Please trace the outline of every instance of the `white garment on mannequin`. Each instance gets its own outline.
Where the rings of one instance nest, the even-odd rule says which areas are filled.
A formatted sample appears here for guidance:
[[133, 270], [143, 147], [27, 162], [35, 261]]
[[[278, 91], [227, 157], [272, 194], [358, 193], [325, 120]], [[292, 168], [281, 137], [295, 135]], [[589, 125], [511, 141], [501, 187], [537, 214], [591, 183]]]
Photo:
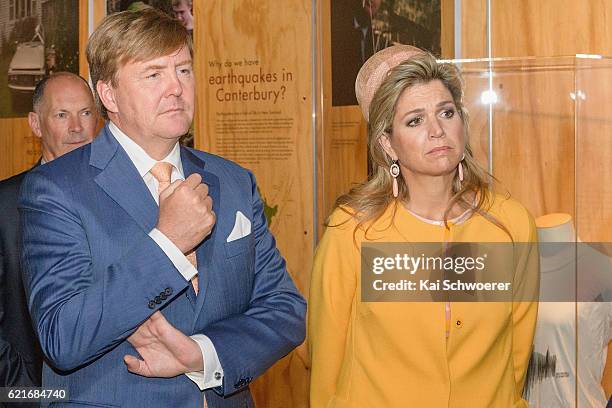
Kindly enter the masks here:
[[537, 229], [540, 242], [540, 264], [541, 276], [540, 297], [544, 300], [548, 299], [565, 300], [561, 302], [542, 301], [539, 306], [534, 348], [524, 394], [533, 408], [604, 408], [607, 403], [601, 383], [607, 352], [607, 346], [612, 336], [612, 302], [574, 302], [577, 295], [579, 300], [594, 300], [608, 292], [606, 286], [610, 285], [611, 259], [585, 244], [576, 245], [577, 238], [569, 215], [566, 223]]

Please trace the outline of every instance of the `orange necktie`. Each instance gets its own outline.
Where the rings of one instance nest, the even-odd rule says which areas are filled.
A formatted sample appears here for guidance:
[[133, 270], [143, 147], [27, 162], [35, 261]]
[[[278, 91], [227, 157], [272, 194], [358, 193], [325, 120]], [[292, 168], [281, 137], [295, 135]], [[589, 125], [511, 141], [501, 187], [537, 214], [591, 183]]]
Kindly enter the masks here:
[[[171, 163], [163, 162], [157, 162], [150, 171], [151, 175], [158, 181], [158, 194], [161, 194], [164, 190], [170, 186], [171, 182], [171, 177], [173, 166]], [[185, 256], [197, 270], [197, 261], [195, 249]], [[198, 293], [198, 279], [196, 274], [191, 280], [196, 296]]]
[[[158, 194], [162, 194], [160, 193], [171, 185], [171, 177], [173, 165], [169, 163], [165, 162], [159, 162], [154, 165], [150, 172], [153, 176], [159, 182], [158, 189]], [[197, 268], [197, 261], [195, 249], [186, 255], [188, 260]], [[196, 294], [198, 294], [198, 277], [197, 275], [190, 280]], [[206, 398], [203, 394], [203, 407], [207, 408], [207, 403]]]

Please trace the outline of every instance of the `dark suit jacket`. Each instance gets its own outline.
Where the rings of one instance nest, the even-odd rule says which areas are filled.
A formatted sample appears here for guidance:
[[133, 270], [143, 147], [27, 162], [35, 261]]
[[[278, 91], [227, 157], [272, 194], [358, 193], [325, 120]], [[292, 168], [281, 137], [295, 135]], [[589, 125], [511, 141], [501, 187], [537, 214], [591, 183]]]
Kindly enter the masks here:
[[[19, 204], [22, 226], [24, 280], [32, 316], [48, 362], [43, 368], [43, 386], [67, 388], [71, 400], [53, 407], [203, 407], [202, 395], [196, 385], [184, 375], [171, 378], [148, 378], [128, 373], [122, 356], [137, 353], [126, 338], [155, 311], [159, 310], [174, 327], [188, 335], [199, 333], [207, 335], [214, 345], [224, 371], [223, 386], [205, 392], [209, 408], [241, 408], [253, 406], [248, 384], [304, 340], [305, 302], [293, 284], [265, 221], [263, 207], [252, 173], [215, 155], [181, 147], [181, 158], [185, 177], [198, 172], [208, 186], [217, 220], [211, 234], [197, 249], [200, 293], [195, 297], [192, 288], [148, 234], [156, 226], [159, 208], [128, 156], [106, 127], [94, 141], [30, 172], [23, 182]], [[233, 241], [237, 219], [252, 226]]]
[[22, 386], [26, 387], [41, 386], [41, 377], [42, 355], [32, 324], [28, 309], [22, 281], [22, 272], [20, 267], [19, 232], [19, 216], [17, 206], [17, 199], [20, 186], [26, 172], [20, 174], [0, 182], [0, 387], [11, 387]]

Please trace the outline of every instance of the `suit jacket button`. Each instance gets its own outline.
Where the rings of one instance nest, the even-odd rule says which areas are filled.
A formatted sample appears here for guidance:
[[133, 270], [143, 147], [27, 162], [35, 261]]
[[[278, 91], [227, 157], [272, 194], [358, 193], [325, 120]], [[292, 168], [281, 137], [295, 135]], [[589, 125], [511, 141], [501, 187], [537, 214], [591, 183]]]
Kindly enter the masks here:
[[159, 296], [162, 300], [166, 300], [167, 298], [166, 294], [164, 293], [166, 292], [161, 292]]
[[148, 307], [151, 309], [155, 309], [156, 305], [154, 301], [151, 300], [148, 304]]
[[154, 299], [154, 300], [156, 304], [161, 304], [162, 302], [162, 298], [161, 300], [160, 296], [156, 296]]
[[165, 289], [164, 292], [167, 296], [171, 295], [173, 292], [172, 288], [169, 287]]

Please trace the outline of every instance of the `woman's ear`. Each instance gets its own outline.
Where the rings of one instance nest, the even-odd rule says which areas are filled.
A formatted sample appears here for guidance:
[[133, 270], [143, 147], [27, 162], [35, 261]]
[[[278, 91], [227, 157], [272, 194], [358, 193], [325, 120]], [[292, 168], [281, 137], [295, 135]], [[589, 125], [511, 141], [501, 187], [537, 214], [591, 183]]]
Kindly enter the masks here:
[[378, 138], [378, 142], [381, 146], [387, 155], [393, 160], [397, 160], [399, 158], [398, 157], [393, 148], [391, 145], [388, 133], [387, 134], [386, 132], [381, 134]]

